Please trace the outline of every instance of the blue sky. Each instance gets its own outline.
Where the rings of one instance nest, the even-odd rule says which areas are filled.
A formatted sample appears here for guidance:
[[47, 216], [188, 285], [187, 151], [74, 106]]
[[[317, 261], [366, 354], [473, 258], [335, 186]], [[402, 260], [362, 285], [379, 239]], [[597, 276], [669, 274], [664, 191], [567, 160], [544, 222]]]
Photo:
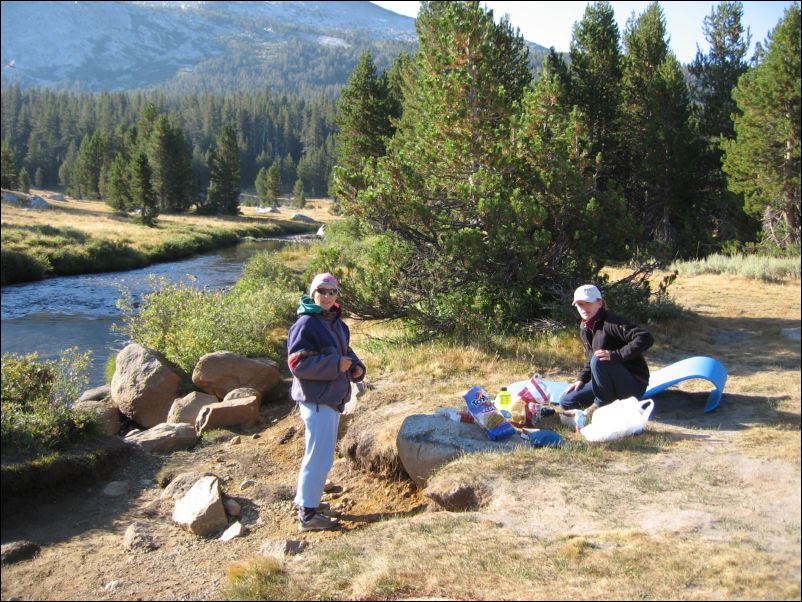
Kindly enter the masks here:
[[[497, 18], [509, 13], [511, 25], [519, 28], [525, 39], [547, 47], [554, 46], [557, 51], [568, 51], [571, 39], [573, 24], [582, 18], [587, 2], [581, 1], [485, 1], [483, 5], [493, 10]], [[709, 15], [718, 2], [706, 1], [664, 1], [659, 3], [664, 11], [671, 48], [681, 63], [690, 63], [695, 57], [698, 45], [704, 54], [710, 49], [702, 31], [704, 17]], [[748, 58], [750, 58], [756, 42], [763, 42], [770, 31], [777, 25], [787, 7], [792, 5], [793, 1], [745, 1], [743, 24], [750, 29], [752, 36], [752, 45]], [[651, 3], [644, 1], [611, 1], [621, 33], [633, 12], [639, 14]], [[417, 15], [419, 2], [412, 0], [396, 1], [377, 1], [373, 3], [398, 13], [413, 17]]]

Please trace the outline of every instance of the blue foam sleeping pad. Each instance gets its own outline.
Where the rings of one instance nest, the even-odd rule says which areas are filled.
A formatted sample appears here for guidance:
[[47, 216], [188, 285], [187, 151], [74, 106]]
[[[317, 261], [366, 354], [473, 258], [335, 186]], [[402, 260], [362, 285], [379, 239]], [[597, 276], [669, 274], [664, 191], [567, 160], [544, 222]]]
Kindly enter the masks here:
[[[727, 372], [724, 366], [716, 359], [705, 356], [697, 356], [682, 360], [659, 370], [651, 374], [648, 386], [643, 396], [644, 399], [656, 394], [684, 380], [699, 378], [710, 381], [716, 387], [711, 391], [704, 408], [704, 412], [711, 412], [719, 406], [727, 378]], [[571, 383], [555, 381], [545, 381], [552, 395], [552, 404], [559, 404], [559, 399]]]
[[724, 366], [716, 359], [705, 356], [697, 356], [682, 360], [657, 371], [651, 375], [648, 387], [643, 397], [647, 398], [668, 388], [682, 381], [696, 378], [700, 378], [710, 381], [715, 387], [708, 397], [704, 408], [704, 412], [711, 412], [719, 406], [727, 378], [727, 372]]

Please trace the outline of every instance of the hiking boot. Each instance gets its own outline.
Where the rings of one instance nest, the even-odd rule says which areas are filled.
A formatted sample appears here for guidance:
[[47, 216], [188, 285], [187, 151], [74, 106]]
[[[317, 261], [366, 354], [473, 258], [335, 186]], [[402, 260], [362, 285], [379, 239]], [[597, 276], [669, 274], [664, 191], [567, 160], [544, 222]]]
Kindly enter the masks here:
[[328, 502], [320, 502], [318, 508], [317, 506], [316, 512], [328, 517], [333, 518], [338, 518], [341, 514], [340, 512], [332, 508]]
[[336, 527], [340, 523], [336, 519], [330, 518], [318, 512], [317, 512], [307, 519], [299, 521], [299, 531], [304, 531], [327, 530]]

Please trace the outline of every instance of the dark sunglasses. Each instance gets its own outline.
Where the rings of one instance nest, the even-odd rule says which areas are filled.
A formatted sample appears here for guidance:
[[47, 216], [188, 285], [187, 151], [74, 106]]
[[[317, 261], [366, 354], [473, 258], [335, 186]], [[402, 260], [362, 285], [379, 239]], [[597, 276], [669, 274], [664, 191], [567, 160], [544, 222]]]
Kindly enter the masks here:
[[323, 289], [319, 288], [315, 291], [322, 296], [337, 296], [340, 290], [336, 289]]

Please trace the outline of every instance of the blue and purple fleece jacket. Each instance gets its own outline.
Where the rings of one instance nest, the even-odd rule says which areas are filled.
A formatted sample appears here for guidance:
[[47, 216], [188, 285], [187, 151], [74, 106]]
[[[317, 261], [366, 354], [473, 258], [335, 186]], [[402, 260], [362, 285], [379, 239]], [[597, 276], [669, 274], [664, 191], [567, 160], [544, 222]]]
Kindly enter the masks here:
[[[342, 412], [351, 395], [351, 382], [358, 382], [364, 379], [366, 368], [350, 347], [350, 332], [347, 325], [341, 320], [341, 308], [337, 304], [327, 313], [308, 296], [303, 294], [297, 312], [300, 316], [290, 328], [287, 342], [288, 364], [293, 377], [291, 396], [297, 402], [323, 404]], [[345, 373], [339, 372], [339, 364], [341, 357], [348, 357], [352, 359], [351, 369]], [[357, 366], [362, 367], [362, 374], [357, 378], [353, 378], [352, 373]]]

